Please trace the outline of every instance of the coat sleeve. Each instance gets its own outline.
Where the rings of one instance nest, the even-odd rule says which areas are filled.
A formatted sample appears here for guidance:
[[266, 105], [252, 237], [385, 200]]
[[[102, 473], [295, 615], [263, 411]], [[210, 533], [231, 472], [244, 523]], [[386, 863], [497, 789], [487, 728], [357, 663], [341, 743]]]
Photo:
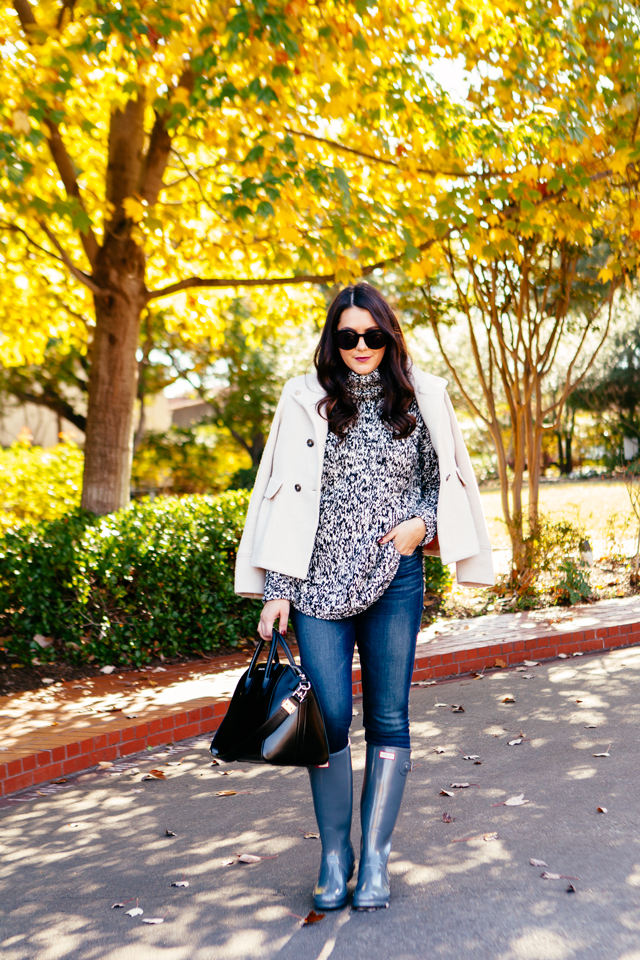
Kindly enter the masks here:
[[478, 555], [457, 561], [456, 566], [456, 579], [462, 586], [492, 586], [495, 581], [493, 566], [492, 549], [479, 491], [470, 458], [448, 393], [444, 391], [445, 403], [450, 420], [455, 446], [455, 455], [460, 477], [463, 483], [471, 511], [477, 535], [480, 551]]
[[273, 459], [284, 407], [286, 400], [287, 387], [286, 384], [276, 410], [258, 470], [247, 513], [245, 524], [238, 551], [235, 569], [235, 592], [247, 598], [262, 599], [264, 590], [265, 574], [264, 569], [252, 566], [251, 561], [259, 509], [272, 473]]

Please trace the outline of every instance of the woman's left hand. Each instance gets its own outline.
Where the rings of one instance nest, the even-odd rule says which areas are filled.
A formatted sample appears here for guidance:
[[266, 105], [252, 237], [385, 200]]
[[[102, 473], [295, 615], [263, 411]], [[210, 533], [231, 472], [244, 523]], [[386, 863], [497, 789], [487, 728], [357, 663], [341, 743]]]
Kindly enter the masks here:
[[426, 536], [426, 527], [424, 521], [418, 517], [414, 517], [402, 522], [393, 528], [377, 542], [384, 544], [393, 540], [395, 548], [402, 555], [411, 555]]

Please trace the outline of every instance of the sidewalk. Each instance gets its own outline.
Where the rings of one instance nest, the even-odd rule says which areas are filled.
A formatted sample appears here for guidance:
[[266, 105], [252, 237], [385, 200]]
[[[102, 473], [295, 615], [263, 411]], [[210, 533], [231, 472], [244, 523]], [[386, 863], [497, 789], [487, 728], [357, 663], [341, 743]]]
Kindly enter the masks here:
[[[637, 760], [640, 744], [637, 716], [640, 647], [549, 662], [523, 671], [493, 669], [481, 680], [463, 676], [434, 687], [413, 688], [410, 706], [413, 770], [408, 777], [390, 855], [391, 901], [389, 909], [370, 913], [331, 911], [313, 924], [301, 924], [311, 909], [321, 850], [306, 770], [243, 762], [212, 766], [205, 736], [125, 759], [106, 770], [93, 770], [59, 785], [34, 788], [0, 801], [1, 960], [391, 960], [639, 960], [640, 931]], [[364, 718], [358, 704], [351, 728], [354, 780], [353, 845], [360, 847], [359, 799], [365, 766]]]
[[[247, 668], [250, 657], [240, 655], [75, 681], [54, 683], [43, 689], [0, 699], [0, 797], [90, 768], [101, 761], [112, 761], [154, 746], [216, 731], [240, 674]], [[413, 678], [416, 684], [472, 672], [553, 658], [640, 644], [640, 596], [569, 608], [484, 616], [467, 620], [437, 621], [419, 635]], [[361, 695], [360, 671], [356, 660], [353, 675], [354, 696]]]

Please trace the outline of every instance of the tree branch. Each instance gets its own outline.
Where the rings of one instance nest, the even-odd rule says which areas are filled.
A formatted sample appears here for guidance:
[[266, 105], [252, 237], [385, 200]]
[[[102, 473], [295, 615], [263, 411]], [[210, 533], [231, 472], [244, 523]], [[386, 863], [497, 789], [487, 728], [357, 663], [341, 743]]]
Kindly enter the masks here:
[[[320, 284], [332, 284], [336, 282], [334, 273], [323, 275], [295, 275], [291, 277], [227, 279], [191, 277], [157, 290], [147, 291], [145, 302], [168, 296], [192, 287], [228, 288], [290, 285], [303, 283]], [[361, 271], [360, 276], [364, 277], [368, 276], [376, 270], [401, 262], [404, 258], [404, 253], [395, 257], [382, 260], [364, 267]], [[437, 242], [436, 238], [431, 238], [417, 247], [420, 252], [424, 252]], [[455, 228], [451, 227], [440, 240], [447, 239]]]
[[83, 432], [86, 432], [86, 417], [77, 413], [69, 403], [63, 398], [49, 389], [44, 389], [42, 395], [28, 391], [15, 388], [10, 393], [22, 403], [31, 403], [35, 405], [45, 407], [66, 420]]
[[[50, 117], [45, 115], [44, 123], [49, 133], [47, 139], [53, 159], [61, 178], [68, 196], [77, 200], [83, 212], [87, 213], [79, 188], [73, 164], [65, 147], [58, 126]], [[31, 41], [34, 29], [38, 24], [32, 7], [28, 0], [13, 0], [13, 4], [27, 39]], [[86, 233], [80, 232], [81, 241], [90, 264], [94, 267], [98, 249], [98, 244], [91, 226]], [[64, 6], [59, 16], [64, 13]]]
[[[348, 153], [380, 164], [402, 170], [401, 164], [389, 158], [383, 158], [355, 148], [347, 146], [336, 141], [309, 133], [285, 127], [287, 133], [314, 141], [331, 147], [342, 152]], [[477, 172], [437, 170], [435, 168], [415, 167], [418, 172], [436, 176], [443, 176], [484, 179], [494, 175], [490, 173], [481, 173]]]
[[[59, 128], [51, 119], [45, 118], [44, 122], [49, 132], [47, 139], [52, 156], [61, 178], [68, 196], [76, 200], [85, 214], [87, 213], [80, 191], [72, 161], [63, 143]], [[80, 238], [86, 255], [92, 267], [94, 268], [98, 251], [98, 244], [91, 225], [86, 232], [80, 231]]]
[[77, 280], [85, 285], [93, 294], [98, 296], [107, 294], [105, 290], [97, 285], [91, 277], [75, 266], [55, 236], [49, 230], [44, 223], [39, 222], [39, 225], [48, 238], [58, 251], [60, 255], [57, 259], [65, 264], [69, 271]]

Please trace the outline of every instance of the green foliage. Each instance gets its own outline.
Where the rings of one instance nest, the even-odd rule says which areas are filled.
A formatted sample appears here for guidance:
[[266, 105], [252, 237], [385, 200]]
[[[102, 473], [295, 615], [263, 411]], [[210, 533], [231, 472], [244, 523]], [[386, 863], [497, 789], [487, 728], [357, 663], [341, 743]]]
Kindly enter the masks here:
[[553, 521], [545, 515], [539, 515], [538, 522], [529, 532], [527, 538], [523, 542], [528, 558], [528, 568], [536, 572], [552, 573], [559, 569], [568, 557], [578, 555], [580, 542], [586, 534], [582, 528], [568, 520]]
[[237, 444], [227, 435], [213, 427], [197, 427], [173, 427], [165, 433], [150, 433], [145, 436], [135, 453], [132, 468], [132, 485], [138, 492], [152, 490], [175, 495], [220, 493], [228, 487], [231, 480], [248, 460], [247, 453], [238, 449]]
[[[59, 519], [7, 532], [0, 541], [0, 635], [8, 652], [27, 664], [35, 654], [44, 659], [60, 656], [73, 660], [95, 659], [99, 663], [143, 665], [154, 655], [174, 656], [237, 646], [254, 634], [261, 604], [236, 596], [232, 585], [236, 552], [249, 500], [246, 490], [215, 497], [164, 498], [135, 502], [122, 511], [99, 518], [79, 510]], [[38, 633], [55, 641], [45, 653], [32, 639]]]
[[452, 584], [452, 576], [448, 567], [444, 565], [439, 557], [424, 556], [425, 592], [437, 594], [441, 596], [445, 594], [450, 588]]
[[83, 466], [83, 453], [74, 443], [66, 442], [46, 450], [32, 445], [26, 434], [6, 449], [0, 450], [0, 532], [24, 523], [54, 520], [78, 506], [80, 502]]
[[587, 571], [587, 566], [584, 562], [575, 560], [571, 558], [567, 558], [559, 564], [558, 570], [559, 578], [553, 589], [553, 593], [558, 604], [574, 604], [590, 598], [592, 593]]
[[252, 489], [254, 485], [257, 474], [257, 466], [251, 466], [253, 467], [239, 469], [232, 477], [228, 489]]

